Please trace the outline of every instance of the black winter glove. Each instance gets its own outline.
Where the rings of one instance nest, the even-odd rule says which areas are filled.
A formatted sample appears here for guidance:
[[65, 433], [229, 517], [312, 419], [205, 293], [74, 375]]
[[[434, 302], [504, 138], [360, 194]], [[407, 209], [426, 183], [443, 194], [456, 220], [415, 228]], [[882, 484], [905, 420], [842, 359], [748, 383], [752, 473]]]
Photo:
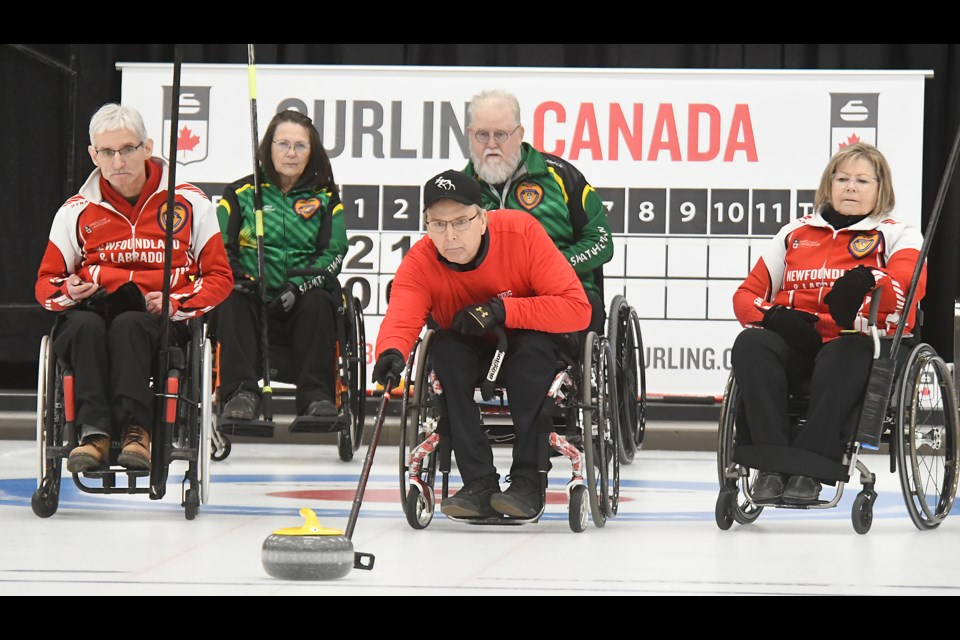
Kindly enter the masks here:
[[404, 372], [406, 364], [402, 354], [396, 349], [389, 349], [380, 355], [374, 367], [372, 374], [373, 381], [385, 386], [388, 377], [393, 377], [395, 382], [399, 380], [402, 373]]
[[454, 316], [452, 325], [455, 330], [465, 335], [472, 336], [480, 336], [493, 329], [494, 326], [501, 324], [505, 321], [505, 310], [502, 300], [498, 298], [492, 298], [486, 303], [470, 305], [462, 309]]
[[775, 332], [779, 335], [793, 348], [805, 354], [813, 354], [817, 352], [822, 344], [822, 338], [813, 325], [819, 320], [816, 315], [776, 305], [765, 312], [762, 324], [764, 328]]
[[822, 300], [828, 305], [830, 313], [836, 323], [841, 327], [850, 329], [867, 293], [874, 289], [876, 285], [876, 281], [871, 269], [862, 265], [848, 271], [835, 281], [831, 289]]
[[292, 283], [286, 282], [280, 292], [268, 305], [268, 314], [275, 319], [283, 319], [291, 312], [300, 295], [300, 291], [298, 287]]

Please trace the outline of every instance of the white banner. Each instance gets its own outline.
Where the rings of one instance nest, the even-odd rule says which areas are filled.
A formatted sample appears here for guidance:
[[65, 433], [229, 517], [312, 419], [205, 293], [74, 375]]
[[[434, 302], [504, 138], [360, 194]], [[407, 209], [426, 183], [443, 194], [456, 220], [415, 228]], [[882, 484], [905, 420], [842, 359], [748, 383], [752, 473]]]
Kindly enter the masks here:
[[[581, 170], [607, 203], [615, 244], [615, 257], [605, 268], [605, 298], [624, 293], [640, 315], [650, 396], [720, 396], [729, 370], [729, 348], [740, 328], [732, 313], [732, 294], [754, 263], [760, 246], [785, 223], [811, 210], [814, 192], [827, 159], [842, 145], [862, 139], [877, 145], [891, 163], [900, 217], [920, 223], [924, 79], [932, 75], [929, 71], [851, 72], [419, 67], [342, 67], [258, 65], [256, 72], [259, 136], [278, 109], [295, 108], [312, 117], [327, 148], [345, 207], [350, 246], [341, 281], [352, 282], [363, 299], [368, 341], [373, 344], [385, 308], [384, 291], [405, 252], [421, 236], [420, 189], [427, 178], [449, 168], [462, 168], [467, 162], [466, 103], [482, 89], [499, 88], [513, 92], [520, 101], [527, 141], [540, 150], [562, 156]], [[181, 84], [178, 178], [199, 184], [214, 200], [226, 184], [253, 172], [247, 66], [243, 65], [183, 65]], [[168, 148], [172, 65], [123, 64], [123, 102], [140, 109], [158, 149]]]

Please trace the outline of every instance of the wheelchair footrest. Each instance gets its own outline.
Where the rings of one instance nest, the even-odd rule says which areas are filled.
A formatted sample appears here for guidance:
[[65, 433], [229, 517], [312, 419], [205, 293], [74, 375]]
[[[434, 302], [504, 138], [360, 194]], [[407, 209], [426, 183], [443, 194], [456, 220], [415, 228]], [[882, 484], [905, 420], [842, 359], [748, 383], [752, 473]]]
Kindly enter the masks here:
[[537, 522], [541, 518], [542, 512], [531, 518], [519, 518], [507, 516], [498, 516], [483, 518], [469, 518], [453, 517], [445, 515], [447, 519], [455, 522], [476, 525], [501, 526], [518, 526]]
[[221, 434], [245, 437], [266, 438], [273, 438], [276, 425], [273, 422], [267, 421], [222, 420], [218, 425], [218, 429]]
[[294, 433], [334, 433], [342, 431], [349, 426], [349, 418], [345, 416], [315, 417], [314, 416], [298, 416], [289, 427], [289, 432]]

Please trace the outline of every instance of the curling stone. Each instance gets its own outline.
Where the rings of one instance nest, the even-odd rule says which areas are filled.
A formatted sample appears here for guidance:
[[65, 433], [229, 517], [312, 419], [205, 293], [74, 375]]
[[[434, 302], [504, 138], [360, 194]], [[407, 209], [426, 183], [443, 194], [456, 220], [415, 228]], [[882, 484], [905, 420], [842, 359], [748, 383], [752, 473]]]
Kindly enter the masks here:
[[308, 508], [301, 508], [299, 513], [305, 520], [303, 526], [278, 529], [266, 538], [262, 547], [262, 564], [267, 573], [274, 577], [287, 580], [326, 580], [340, 578], [346, 576], [354, 566], [354, 552], [351, 540], [339, 530], [322, 527], [314, 511]]

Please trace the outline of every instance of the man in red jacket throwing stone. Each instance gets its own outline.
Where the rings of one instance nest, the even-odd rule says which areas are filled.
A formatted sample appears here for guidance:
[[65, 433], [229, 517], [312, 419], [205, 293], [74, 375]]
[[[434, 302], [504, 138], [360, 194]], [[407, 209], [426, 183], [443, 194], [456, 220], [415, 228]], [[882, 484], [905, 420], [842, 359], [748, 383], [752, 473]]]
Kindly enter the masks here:
[[[576, 273], [534, 217], [522, 212], [503, 210], [488, 212], [481, 207], [480, 187], [472, 177], [450, 169], [430, 179], [423, 188], [426, 235], [406, 254], [393, 282], [390, 305], [379, 330], [373, 379], [383, 384], [389, 375], [398, 376], [429, 315], [440, 326], [430, 347], [434, 370], [442, 384], [456, 462], [464, 483], [460, 491], [442, 503], [441, 512], [452, 517], [489, 517], [501, 514], [530, 519], [543, 509], [538, 454], [543, 435], [537, 432], [535, 421], [544, 409], [548, 388], [556, 373], [556, 342], [551, 335], [585, 330], [592, 312]], [[509, 345], [500, 378], [507, 390], [516, 436], [508, 490], [501, 493], [491, 445], [484, 434], [473, 396], [489, 364], [495, 346], [489, 331], [499, 324], [507, 330]]]

